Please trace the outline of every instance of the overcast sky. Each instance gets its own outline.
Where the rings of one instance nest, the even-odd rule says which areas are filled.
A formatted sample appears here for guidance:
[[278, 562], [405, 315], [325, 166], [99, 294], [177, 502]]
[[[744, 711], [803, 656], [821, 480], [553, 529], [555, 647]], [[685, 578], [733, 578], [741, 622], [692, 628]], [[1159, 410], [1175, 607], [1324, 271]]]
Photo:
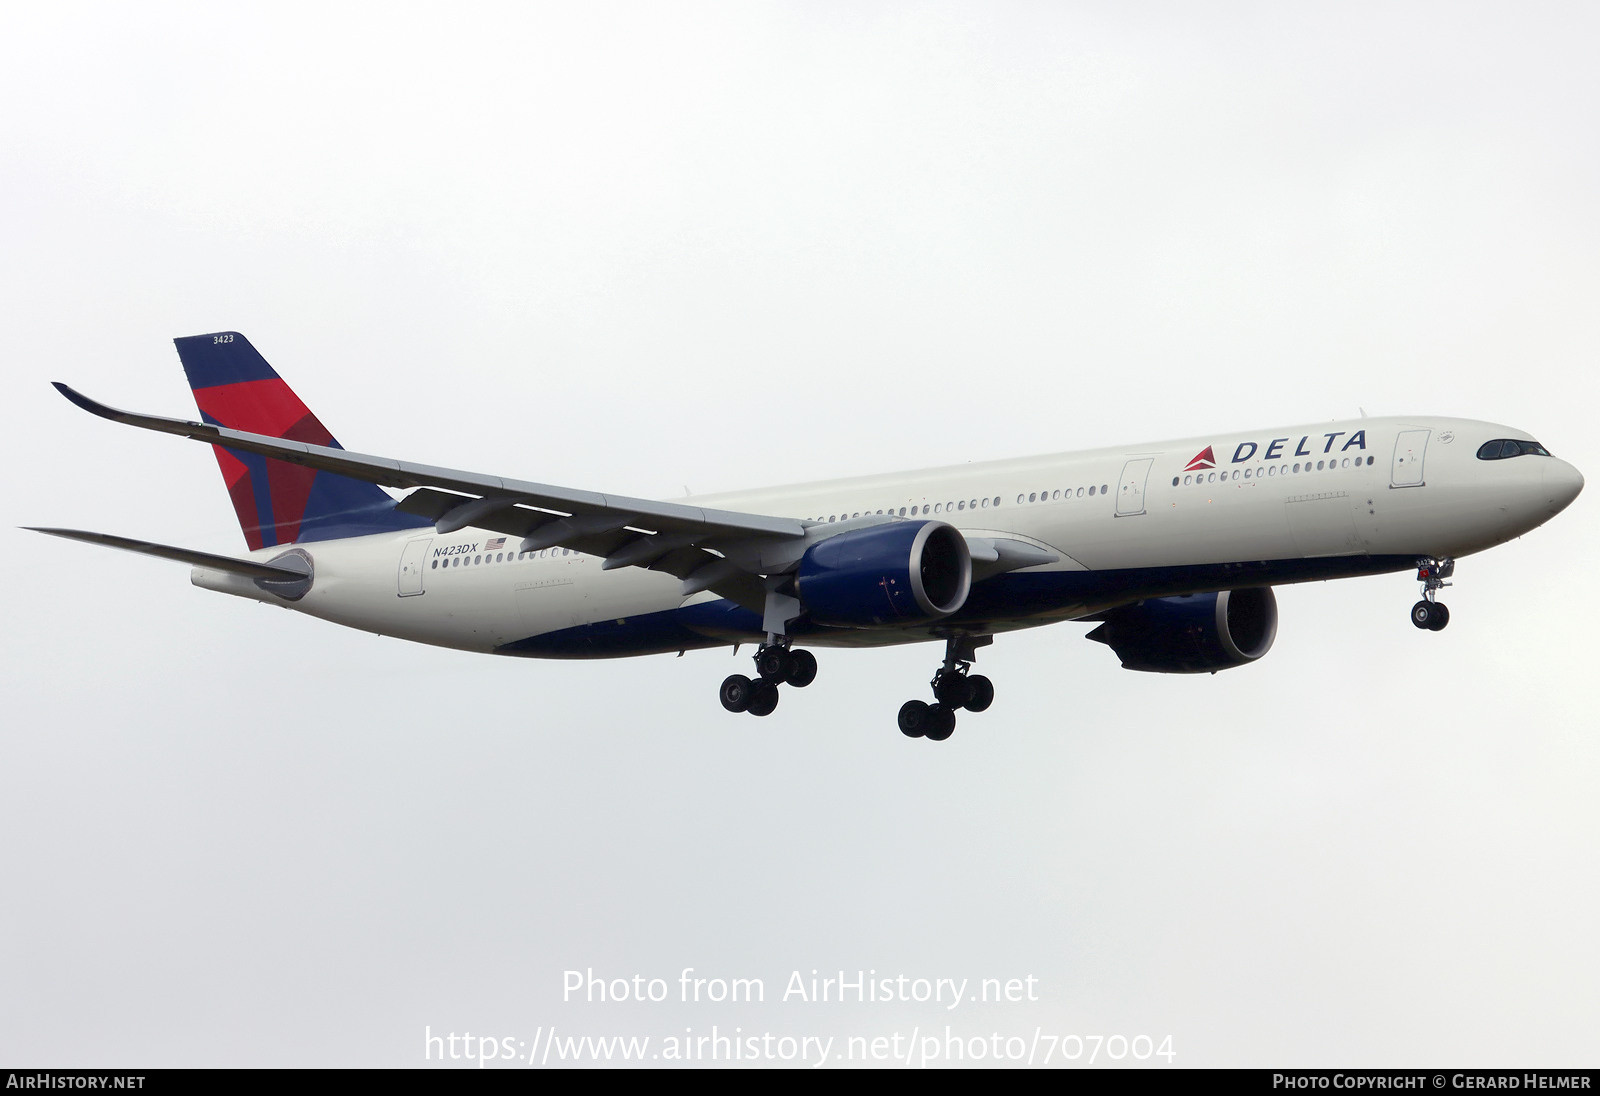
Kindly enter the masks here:
[[[1600, 17], [1592, 4], [236, 5], [0, 6], [0, 357], [9, 389], [4, 508], [11, 525], [71, 525], [234, 554], [244, 546], [212, 457], [198, 446], [93, 420], [54, 395], [55, 378], [133, 410], [194, 415], [171, 337], [243, 330], [346, 446], [362, 451], [634, 496], [673, 495], [1375, 414], [1448, 413], [1521, 426], [1594, 479], [1600, 308]], [[1600, 806], [1588, 572], [1598, 530], [1591, 491], [1547, 527], [1458, 565], [1447, 632], [1413, 629], [1411, 575], [1281, 588], [1278, 645], [1260, 663], [1211, 677], [1132, 674], [1074, 624], [1004, 637], [980, 656], [998, 699], [942, 745], [904, 740], [893, 723], [901, 701], [924, 694], [939, 648], [822, 652], [819, 680], [762, 721], [721, 711], [716, 684], [749, 663], [724, 651], [590, 664], [504, 660], [409, 645], [191, 588], [185, 567], [0, 529], [9, 587], [0, 704], [0, 1063], [19, 1066], [424, 1065], [424, 1030], [478, 1036], [751, 1034], [847, 1036], [1170, 1036], [1176, 1065], [1578, 1065], [1600, 1051]], [[1035, 1001], [983, 1005], [781, 1001], [791, 971], [935, 979], [1036, 978]], [[565, 970], [664, 979], [672, 995], [658, 1004], [563, 1002]], [[705, 977], [763, 979], [766, 1001], [737, 1007], [677, 1001], [683, 968]]]

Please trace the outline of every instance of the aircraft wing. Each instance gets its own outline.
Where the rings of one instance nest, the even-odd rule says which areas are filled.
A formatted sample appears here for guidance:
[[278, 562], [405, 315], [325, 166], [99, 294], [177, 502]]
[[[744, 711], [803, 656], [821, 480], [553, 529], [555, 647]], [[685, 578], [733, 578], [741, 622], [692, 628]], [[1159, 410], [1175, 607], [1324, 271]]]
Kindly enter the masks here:
[[431, 518], [441, 534], [472, 526], [521, 537], [524, 551], [561, 546], [604, 558], [603, 567], [639, 566], [671, 573], [682, 580], [685, 595], [707, 589], [747, 605], [761, 606], [766, 592], [756, 575], [706, 548], [732, 542], [797, 540], [805, 536], [806, 524], [795, 519], [708, 509], [685, 504], [630, 498], [430, 466], [236, 430], [198, 422], [127, 412], [100, 403], [57, 381], [60, 393], [82, 409], [116, 422], [218, 445], [397, 489], [418, 489], [399, 503], [399, 510]]
[[[809, 526], [795, 519], [708, 509], [684, 504], [604, 494], [413, 463], [191, 421], [134, 413], [106, 406], [57, 381], [54, 386], [75, 405], [107, 419], [309, 467], [411, 493], [397, 503], [399, 511], [428, 518], [442, 535], [472, 526], [521, 538], [521, 550], [532, 551], [559, 546], [602, 558], [604, 569], [636, 565], [679, 577], [684, 597], [706, 589], [760, 612], [767, 592], [758, 575], [769, 569], [762, 561], [793, 564]], [[968, 535], [974, 582], [1016, 569], [1057, 562], [1059, 555], [1016, 539]], [[280, 577], [240, 570], [241, 563], [119, 538], [60, 530], [41, 531], [229, 570], [259, 578]]]

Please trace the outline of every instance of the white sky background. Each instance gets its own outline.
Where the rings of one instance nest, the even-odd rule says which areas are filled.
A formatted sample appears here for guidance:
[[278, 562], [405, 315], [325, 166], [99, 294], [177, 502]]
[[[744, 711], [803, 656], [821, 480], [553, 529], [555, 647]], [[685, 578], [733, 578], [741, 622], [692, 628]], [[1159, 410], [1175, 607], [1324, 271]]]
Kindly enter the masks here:
[[[634, 496], [661, 496], [1382, 413], [1458, 414], [1520, 425], [1594, 479], [1600, 235], [1600, 18], [1592, 4], [475, 7], [22, 6], [0, 7], [0, 357], [9, 387], [5, 515], [238, 553], [243, 543], [209, 452], [90, 418], [52, 393], [52, 378], [138, 411], [193, 415], [172, 336], [243, 330], [347, 447]], [[1546, 528], [1459, 565], [1446, 633], [1412, 629], [1410, 575], [1281, 589], [1278, 647], [1262, 662], [1211, 678], [1129, 674], [1077, 624], [1003, 638], [980, 657], [999, 699], [941, 746], [901, 738], [894, 711], [926, 688], [938, 648], [822, 653], [820, 679], [763, 722], [722, 712], [716, 683], [749, 665], [722, 652], [590, 664], [501, 660], [407, 645], [193, 589], [181, 566], [0, 530], [7, 576], [0, 770], [0, 1062], [15, 1065], [421, 1065], [423, 1029], [479, 1035], [749, 1033], [1170, 1034], [1183, 1065], [1575, 1065], [1597, 1060], [1600, 817], [1588, 573], [1597, 527], [1588, 494]], [[777, 1001], [794, 970], [1039, 980], [1039, 1002], [1019, 1005], [824, 1005]], [[761, 1006], [562, 1004], [562, 971], [587, 966], [604, 975], [763, 977]]]

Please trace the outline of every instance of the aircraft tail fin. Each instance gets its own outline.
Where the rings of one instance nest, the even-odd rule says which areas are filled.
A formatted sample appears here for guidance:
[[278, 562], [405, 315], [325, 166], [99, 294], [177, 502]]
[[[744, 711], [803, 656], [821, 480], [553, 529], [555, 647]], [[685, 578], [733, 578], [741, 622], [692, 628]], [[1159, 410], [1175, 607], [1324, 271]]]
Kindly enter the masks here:
[[[324, 540], [420, 527], [428, 520], [396, 511], [396, 501], [374, 484], [221, 446], [213, 447], [248, 545], [252, 550], [297, 542]], [[203, 421], [209, 424], [338, 449], [340, 444], [241, 333], [219, 332], [174, 339]]]

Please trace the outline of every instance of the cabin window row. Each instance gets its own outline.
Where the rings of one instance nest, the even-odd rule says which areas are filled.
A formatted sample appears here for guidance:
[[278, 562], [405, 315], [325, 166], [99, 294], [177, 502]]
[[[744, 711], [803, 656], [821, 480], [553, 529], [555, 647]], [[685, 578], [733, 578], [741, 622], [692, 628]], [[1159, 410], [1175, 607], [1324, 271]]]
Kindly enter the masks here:
[[573, 550], [564, 548], [552, 548], [533, 552], [508, 552], [486, 553], [473, 556], [459, 555], [431, 561], [431, 569], [435, 569], [498, 563], [540, 558], [579, 554]]
[[1001, 506], [1001, 497], [948, 501], [943, 503], [923, 504], [893, 508], [852, 512], [842, 511], [838, 513], [805, 518], [801, 520], [819, 523], [828, 523], [866, 516], [882, 515], [905, 517], [911, 517], [959, 512]]
[[[1201, 485], [1227, 481], [1245, 480], [1337, 469], [1354, 466], [1373, 465], [1375, 457], [1369, 455], [1365, 457], [1321, 460], [1314, 462], [1295, 463], [1291, 466], [1269, 465], [1263, 468], [1253, 467], [1181, 476], [1182, 485]], [[1174, 475], [1171, 486], [1180, 486], [1180, 477]]]
[[1094, 497], [1109, 494], [1109, 485], [1103, 485], [1083, 487], [1046, 490], [1018, 495], [1017, 501], [1019, 505], [1028, 503], [1070, 500], [1074, 498]]

